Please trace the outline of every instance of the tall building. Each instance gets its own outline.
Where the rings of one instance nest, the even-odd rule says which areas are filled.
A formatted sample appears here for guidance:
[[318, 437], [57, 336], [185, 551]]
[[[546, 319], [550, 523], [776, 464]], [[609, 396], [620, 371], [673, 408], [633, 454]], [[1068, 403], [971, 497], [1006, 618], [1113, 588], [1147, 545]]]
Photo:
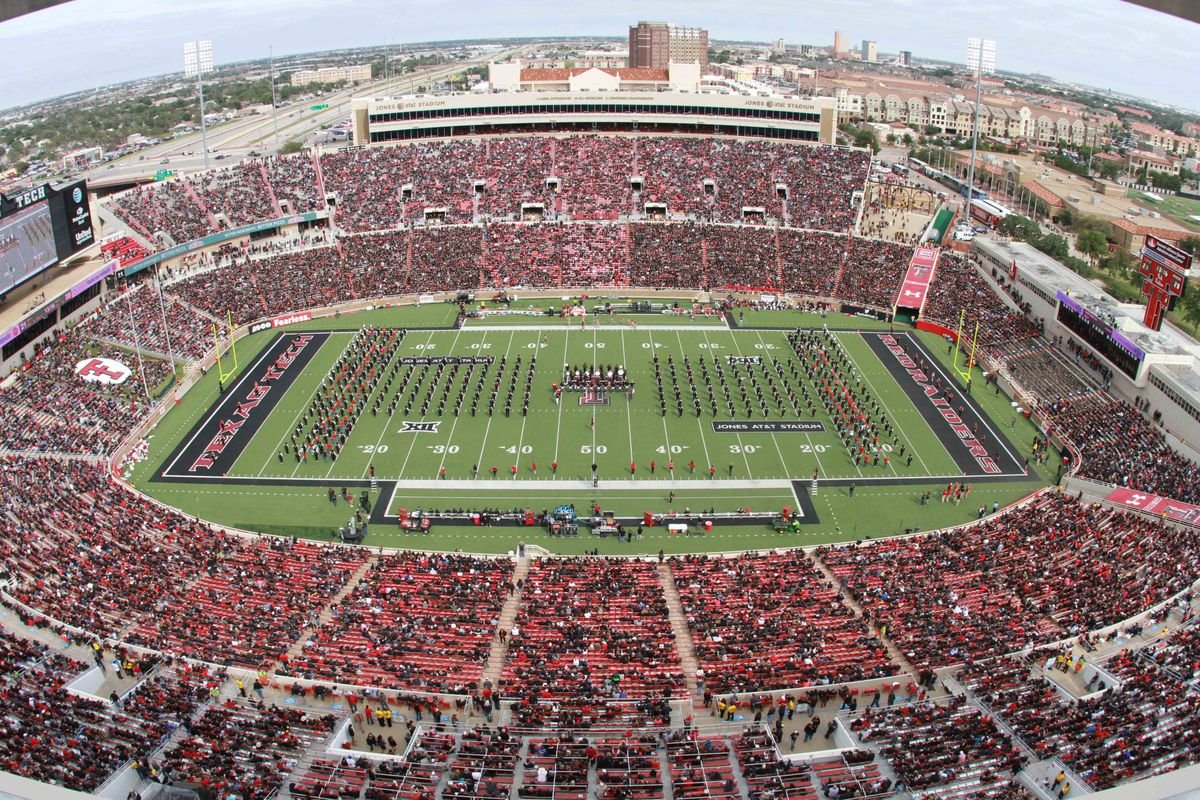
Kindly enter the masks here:
[[841, 31], [835, 31], [833, 50], [833, 58], [843, 58], [848, 55], [849, 49], [848, 38], [847, 34]]
[[292, 73], [290, 81], [292, 86], [302, 86], [313, 83], [335, 83], [343, 81], [354, 82], [369, 81], [371, 77], [371, 68], [369, 64], [329, 67], [322, 67], [315, 69], [302, 70]]
[[877, 42], [870, 40], [862, 40], [861, 49], [861, 61], [873, 63], [877, 62]]
[[708, 31], [702, 28], [682, 26], [673, 23], [646, 21], [639, 21], [638, 25], [629, 27], [629, 66], [636, 68], [666, 69], [670, 63], [685, 63], [700, 62], [702, 71], [708, 67]]
[[912, 55], [911, 51], [901, 50], [899, 54], [897, 63], [901, 66], [906, 67], [912, 67]]

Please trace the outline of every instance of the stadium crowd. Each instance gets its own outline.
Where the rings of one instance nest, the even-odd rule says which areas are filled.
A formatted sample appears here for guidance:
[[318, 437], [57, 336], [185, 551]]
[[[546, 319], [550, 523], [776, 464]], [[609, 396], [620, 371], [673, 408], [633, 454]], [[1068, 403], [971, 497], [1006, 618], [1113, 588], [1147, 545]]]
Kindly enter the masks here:
[[154, 356], [165, 359], [169, 357], [189, 361], [200, 361], [213, 346], [213, 320], [202, 316], [173, 297], [161, 295], [157, 282], [149, 280], [131, 287], [100, 308], [95, 319], [86, 324], [84, 331], [90, 337], [110, 342], [128, 350], [151, 351]]
[[732, 692], [741, 693], [791, 685], [815, 685], [859, 680], [896, 673], [883, 645], [839, 598], [837, 589], [829, 584], [802, 551], [762, 556], [746, 555], [727, 559], [693, 556], [672, 558], [670, 563], [693, 637], [697, 659], [705, 674], [707, 688], [715, 693]]
[[[0, 446], [7, 450], [98, 455], [110, 454], [123, 438], [149, 411], [146, 388], [154, 392], [172, 377], [172, 364], [144, 353], [139, 361], [134, 354], [88, 336], [88, 326], [84, 325], [60, 334], [43, 345], [39, 353], [27, 363], [14, 382], [0, 387], [0, 407], [3, 411], [4, 423], [0, 430]], [[131, 374], [119, 385], [84, 380], [76, 374], [76, 369], [94, 358], [106, 358], [119, 362], [131, 370]]]
[[[680, 557], [664, 563], [591, 559], [537, 560], [523, 584], [514, 584], [512, 560], [409, 553], [386, 555], [278, 538], [239, 538], [127, 492], [101, 463], [7, 456], [0, 460], [0, 508], [7, 522], [0, 555], [7, 591], [18, 603], [98, 635], [231, 666], [280, 666], [280, 674], [413, 690], [472, 692], [495, 640], [507, 646], [501, 692], [518, 696], [527, 719], [582, 718], [581, 708], [545, 710], [544, 702], [637, 698], [636, 718], [664, 719], [661, 702], [685, 692], [679, 649], [667, 613], [665, 585], [677, 586], [707, 693], [746, 693], [880, 677], [898, 672], [884, 645], [891, 641], [921, 670], [966, 663], [962, 676], [1038, 755], [1058, 754], [1096, 788], [1192, 762], [1200, 708], [1182, 684], [1198, 669], [1195, 628], [1182, 630], [1147, 657], [1123, 653], [1106, 666], [1120, 683], [1069, 707], [1023, 666], [977, 666], [1039, 642], [1064, 640], [1115, 623], [1187, 589], [1200, 556], [1200, 538], [1184, 530], [1051, 494], [965, 529], [921, 537], [735, 558]], [[321, 157], [275, 158], [135, 190], [113, 200], [114, 210], [149, 240], [161, 231], [177, 242], [280, 213], [321, 208], [329, 191], [344, 235], [331, 244], [280, 254], [227, 253], [228, 265], [182, 279], [167, 300], [168, 349], [155, 286], [136, 287], [48, 347], [0, 395], [5, 449], [93, 455], [108, 454], [150, 409], [139, 380], [156, 389], [170, 380], [172, 364], [145, 355], [130, 381], [116, 387], [78, 380], [76, 364], [99, 355], [128, 363], [130, 345], [197, 360], [207, 347], [208, 315], [244, 322], [276, 313], [383, 295], [485, 286], [679, 285], [792, 291], [890, 307], [911, 254], [910, 247], [847, 236], [855, 212], [848, 195], [862, 184], [868, 156], [858, 151], [666, 137], [523, 137], [344, 150]], [[129, 758], [144, 759], [175, 723], [189, 722], [188, 736], [165, 754], [164, 770], [207, 780], [213, 790], [264, 798], [282, 783], [288, 761], [333, 726], [291, 710], [219, 705], [188, 721], [220, 677], [202, 667], [149, 666], [150, 677], [114, 710], [63, 691], [64, 678], [82, 665], [0, 632], [1, 767], [89, 791]], [[960, 701], [868, 710], [850, 727], [882, 750], [909, 791], [945, 786], [1005, 796], [1024, 760], [991, 720]], [[463, 739], [451, 796], [474, 797], [508, 789], [521, 767], [523, 797], [579, 796], [600, 758], [616, 784], [650, 777], [640, 743], [601, 747], [567, 736], [536, 741], [521, 764], [505, 734], [479, 733]], [[1056, 401], [1052, 425], [1080, 448], [1083, 476], [1200, 503], [1200, 476], [1133, 407], [1117, 402], [1080, 409]], [[794, 776], [772, 761], [763, 741], [687, 735], [664, 739], [668, 779], [677, 798], [739, 795], [731, 758], [765, 777], [758, 799], [787, 787]], [[1001, 303], [967, 261], [946, 255], [929, 299], [928, 315], [950, 326], [965, 307], [991, 343], [1033, 336], [1037, 327]], [[828, 797], [889, 788], [881, 775], [843, 763], [816, 771]], [[355, 766], [336, 762], [306, 796], [321, 797], [330, 785], [362, 787]], [[618, 222], [656, 202], [690, 221]], [[502, 604], [520, 590], [516, 624], [498, 629]], [[517, 225], [533, 205], [549, 223]], [[399, 783], [406, 767], [388, 766], [377, 774]], [[792, 227], [759, 227], [759, 211]], [[432, 208], [437, 221], [480, 225], [424, 226]], [[50, 624], [17, 606], [26, 622]]]
[[818, 555], [862, 606], [869, 620], [920, 668], [998, 657], [1041, 641], [1063, 639], [1125, 619], [1185, 589], [1194, 577], [1189, 566], [1200, 553], [1200, 536], [1174, 527], [1123, 513], [1082, 504], [1061, 494], [1046, 494], [1022, 508], [986, 518], [978, 527], [948, 531], [932, 536], [819, 549]]
[[1051, 430], [1063, 434], [1079, 448], [1080, 474], [1098, 481], [1165, 496], [1200, 505], [1200, 467], [1171, 448], [1162, 432], [1155, 427], [1138, 411], [1123, 401], [1114, 400], [1106, 404], [1080, 409], [1073, 403], [1064, 403], [1051, 419]]
[[536, 561], [525, 581], [521, 605], [513, 630], [499, 634], [508, 638], [509, 657], [503, 677], [505, 691], [533, 692], [543, 697], [635, 697], [679, 695], [684, 685], [662, 586], [655, 566], [647, 562], [587, 559], [549, 559]]
[[337, 680], [360, 685], [397, 687], [408, 690], [459, 692], [479, 681], [497, 625], [500, 608], [512, 589], [512, 561], [459, 555], [403, 553], [376, 558], [360, 582], [331, 610], [333, 618], [305, 638], [301, 651], [290, 659], [290, 671], [303, 677], [334, 676]]

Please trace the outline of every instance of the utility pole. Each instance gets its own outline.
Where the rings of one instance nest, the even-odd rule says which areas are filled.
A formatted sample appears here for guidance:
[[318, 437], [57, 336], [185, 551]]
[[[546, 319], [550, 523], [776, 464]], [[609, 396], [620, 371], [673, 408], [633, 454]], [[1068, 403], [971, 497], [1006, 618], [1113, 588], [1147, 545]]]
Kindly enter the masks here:
[[272, 115], [274, 130], [274, 142], [277, 150], [279, 146], [279, 135], [277, 114], [278, 108], [276, 93], [275, 72], [273, 64], [273, 45], [269, 49], [269, 57], [271, 84], [272, 100], [272, 107], [273, 105]]
[[974, 196], [974, 177], [977, 152], [980, 109], [982, 76], [985, 70], [990, 74], [995, 71], [995, 41], [969, 37], [967, 45], [967, 55], [968, 67], [975, 70], [976, 80], [976, 96], [974, 108], [972, 146], [967, 183], [967, 200], [964, 220], [969, 226]]
[[209, 39], [193, 42], [188, 42], [183, 44], [185, 77], [196, 77], [199, 91], [200, 115], [202, 134], [202, 144], [205, 170], [209, 169], [209, 152], [207, 141], [203, 87], [203, 75], [213, 71], [213, 60], [212, 43]]

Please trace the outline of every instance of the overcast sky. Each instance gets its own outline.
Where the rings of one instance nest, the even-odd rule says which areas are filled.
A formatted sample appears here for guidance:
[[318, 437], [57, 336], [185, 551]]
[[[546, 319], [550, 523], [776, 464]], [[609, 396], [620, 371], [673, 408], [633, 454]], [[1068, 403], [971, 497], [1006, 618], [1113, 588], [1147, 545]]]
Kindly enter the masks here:
[[266, 57], [270, 45], [278, 55], [357, 46], [449, 39], [516, 36], [625, 35], [628, 25], [644, 18], [706, 27], [712, 39], [771, 40], [782, 37], [787, 43], [832, 44], [834, 29], [845, 31], [856, 47], [861, 39], [876, 39], [880, 52], [912, 51], [915, 55], [963, 62], [967, 35], [996, 39], [998, 68], [1046, 74], [1200, 110], [1200, 91], [1195, 58], [1200, 25], [1114, 0], [940, 0], [758, 0], [752, 3], [685, 0], [652, 3], [624, 0], [584, 3], [565, 0], [236, 0], [74, 0], [0, 24], [0, 109], [91, 87], [181, 70], [181, 44], [192, 39], [212, 39], [217, 64]]

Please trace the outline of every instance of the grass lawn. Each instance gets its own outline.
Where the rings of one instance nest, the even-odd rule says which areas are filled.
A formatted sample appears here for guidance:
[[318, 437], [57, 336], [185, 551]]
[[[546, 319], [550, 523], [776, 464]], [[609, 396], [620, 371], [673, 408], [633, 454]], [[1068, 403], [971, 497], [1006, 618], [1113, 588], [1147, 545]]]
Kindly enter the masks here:
[[1139, 190], [1129, 189], [1126, 194], [1127, 197], [1136, 201], [1143, 207], [1157, 212], [1190, 230], [1200, 233], [1200, 222], [1190, 217], [1200, 217], [1200, 201], [1178, 196], [1155, 196], [1160, 202], [1149, 199], [1145, 193]]
[[[659, 528], [647, 530], [642, 542], [622, 543], [589, 535], [559, 539], [533, 528], [436, 525], [428, 537], [372, 526], [368, 545], [506, 553], [519, 540], [568, 554], [598, 547], [602, 553], [755, 549], [843, 541], [942, 527], [975, 518], [978, 505], [1008, 504], [1053, 480], [1056, 463], [1013, 482], [978, 484], [960, 507], [936, 502], [949, 476], [958, 474], [949, 454], [877, 356], [856, 333], [836, 334], [875, 397], [885, 406], [899, 440], [915, 456], [911, 468], [897, 457], [886, 467], [855, 466], [819, 402], [812, 415], [772, 396], [773, 362], [795, 359], [784, 332], [794, 327], [886, 329], [888, 324], [857, 317], [807, 315], [800, 312], [747, 312], [732, 331], [717, 317], [638, 315], [636, 329], [621, 314], [580, 330], [576, 321], [530, 330], [532, 318], [516, 315], [473, 321], [453, 330], [457, 308], [449, 303], [380, 309], [287, 327], [288, 334], [305, 330], [345, 331], [332, 334], [247, 444], [229, 474], [241, 483], [163, 483], [150, 480], [163, 461], [210, 411], [218, 395], [215, 373], [205, 376], [151, 434], [148, 458], [132, 469], [133, 483], [167, 503], [215, 522], [267, 533], [325, 539], [351, 515], [345, 503], [330, 504], [325, 491], [340, 480], [362, 479], [373, 465], [380, 480], [400, 479], [396, 496], [384, 495], [385, 482], [371, 498], [395, 508], [544, 508], [569, 503], [586, 508], [595, 502], [622, 515], [690, 509], [775, 511], [796, 504], [789, 479], [808, 479], [815, 467], [823, 477], [856, 481], [854, 497], [846, 487], [822, 486], [812, 500], [819, 519], [794, 535], [776, 534], [765, 525], [719, 524], [708, 536], [670, 537]], [[337, 461], [279, 462], [281, 448], [320, 383], [361, 325], [410, 329], [390, 358], [492, 356], [494, 363], [475, 365], [467, 377], [472, 388], [483, 375], [485, 388], [477, 415], [468, 414], [473, 389], [459, 414], [395, 410], [395, 415], [362, 413]], [[561, 379], [563, 365], [623, 364], [638, 387], [632, 400], [616, 392], [605, 406], [580, 406], [579, 394], [566, 392], [557, 403], [549, 386]], [[756, 421], [818, 420], [824, 432], [717, 432], [712, 422], [730, 419], [724, 392], [714, 380], [715, 418], [698, 370], [703, 361], [711, 374], [719, 364], [725, 372], [737, 418]], [[1035, 429], [1001, 395], [975, 390], [981, 407], [1025, 455]], [[432, 368], [402, 366], [386, 397], [443, 393], [450, 378]], [[280, 331], [265, 331], [238, 342], [239, 363], [244, 371]], [[763, 417], [753, 388], [748, 409], [739, 396], [735, 377], [763, 391], [770, 413]], [[536, 358], [528, 416], [519, 414], [524, 378], [531, 359]], [[658, 357], [669, 412], [660, 415], [653, 359]], [[695, 416], [683, 358], [693, 367], [702, 414]], [[919, 334], [935, 358], [949, 360], [940, 336]], [[519, 377], [514, 411], [506, 417], [501, 408], [513, 375]], [[675, 365], [685, 413], [677, 414], [667, 358]], [[400, 432], [404, 421], [438, 421], [436, 432]], [[491, 417], [483, 411], [497, 376], [501, 379], [500, 403]], [[265, 479], [309, 479], [306, 485], [263, 483]], [[591, 464], [597, 464], [600, 489], [590, 489]], [[759, 364], [731, 364], [730, 358], [759, 358]], [[919, 496], [933, 491], [934, 504], [921, 506]]]

